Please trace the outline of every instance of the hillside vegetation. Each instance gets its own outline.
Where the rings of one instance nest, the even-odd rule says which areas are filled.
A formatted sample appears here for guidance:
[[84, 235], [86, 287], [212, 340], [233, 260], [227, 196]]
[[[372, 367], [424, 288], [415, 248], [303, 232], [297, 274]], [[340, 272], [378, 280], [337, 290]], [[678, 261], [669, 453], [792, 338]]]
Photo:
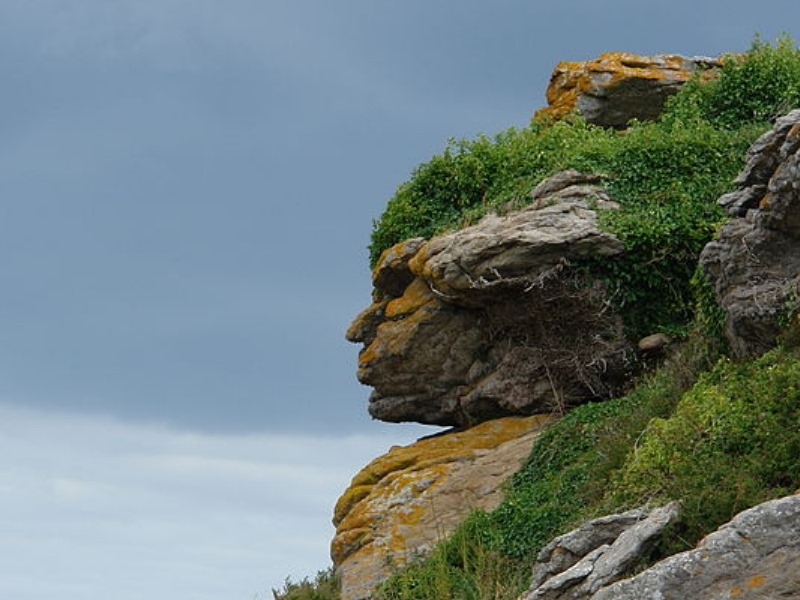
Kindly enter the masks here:
[[[590, 517], [648, 503], [660, 504], [675, 499], [684, 503], [684, 519], [649, 559], [685, 549], [743, 509], [800, 488], [800, 322], [789, 310], [786, 333], [779, 347], [756, 360], [737, 362], [727, 357], [720, 335], [720, 315], [707, 284], [696, 272], [698, 254], [725, 218], [714, 201], [727, 190], [742, 165], [746, 148], [778, 115], [800, 106], [800, 52], [788, 37], [771, 44], [757, 39], [746, 54], [728, 57], [719, 77], [707, 83], [691, 81], [670, 102], [658, 123], [635, 123], [623, 133], [588, 125], [576, 117], [562, 122], [538, 122], [494, 136], [449, 142], [443, 153], [422, 164], [399, 189], [374, 227], [369, 254], [374, 264], [382, 251], [400, 240], [468, 225], [489, 211], [504, 212], [523, 205], [531, 188], [546, 176], [568, 167], [604, 175], [609, 193], [622, 209], [602, 215], [602, 225], [619, 236], [627, 249], [625, 262], [584, 265], [603, 276], [615, 291], [614, 300], [631, 334], [666, 331], [683, 337], [681, 348], [660, 368], [632, 383], [625, 397], [576, 407], [541, 436], [524, 467], [509, 482], [504, 502], [493, 513], [474, 512], [455, 533], [426, 556], [398, 571], [377, 593], [382, 599], [513, 599], [526, 588], [535, 554], [551, 539]], [[290, 584], [275, 597], [290, 600], [335, 598], [337, 592], [311, 585]]]

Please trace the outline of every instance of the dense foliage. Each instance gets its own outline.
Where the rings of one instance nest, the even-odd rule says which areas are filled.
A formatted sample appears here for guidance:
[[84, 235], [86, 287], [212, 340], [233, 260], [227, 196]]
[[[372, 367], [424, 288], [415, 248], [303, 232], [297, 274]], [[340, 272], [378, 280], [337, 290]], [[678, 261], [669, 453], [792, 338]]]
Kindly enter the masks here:
[[514, 599], [527, 585], [532, 559], [545, 543], [586, 518], [650, 502], [682, 501], [685, 521], [655, 554], [685, 549], [743, 508], [800, 488], [800, 320], [790, 319], [781, 347], [754, 361], [734, 362], [724, 357], [724, 347], [719, 344], [720, 314], [707, 283], [695, 273], [698, 252], [714, 232], [721, 219], [714, 202], [742, 166], [744, 150], [773, 117], [800, 105], [800, 53], [790, 39], [782, 38], [772, 45], [757, 39], [746, 54], [728, 57], [720, 76], [710, 82], [692, 81], [671, 101], [659, 123], [632, 125], [624, 134], [594, 127], [576, 119], [555, 123], [533, 123], [530, 127], [470, 141], [450, 142], [445, 152], [419, 167], [389, 203], [373, 233], [371, 257], [374, 262], [383, 249], [400, 240], [470, 223], [488, 210], [502, 211], [524, 204], [530, 188], [547, 175], [568, 167], [605, 175], [611, 195], [623, 208], [602, 215], [602, 224], [623, 239], [629, 257], [612, 265], [589, 264], [617, 290], [616, 302], [633, 331], [681, 329], [691, 332], [679, 352], [657, 371], [635, 383], [623, 398], [576, 407], [541, 436], [524, 467], [509, 482], [504, 502], [492, 513], [476, 512], [451, 536], [427, 555], [399, 570], [377, 593], [390, 600], [458, 598], [481, 599]]
[[288, 578], [281, 590], [272, 590], [273, 600], [340, 600], [339, 580], [335, 573], [333, 567], [325, 570], [319, 571], [313, 580], [305, 579], [298, 581], [292, 581]]

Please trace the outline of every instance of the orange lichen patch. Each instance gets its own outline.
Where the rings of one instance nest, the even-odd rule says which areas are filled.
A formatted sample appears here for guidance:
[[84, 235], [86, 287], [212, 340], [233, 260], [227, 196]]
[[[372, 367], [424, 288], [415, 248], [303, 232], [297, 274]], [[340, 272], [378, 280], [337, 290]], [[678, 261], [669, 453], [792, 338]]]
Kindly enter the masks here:
[[353, 342], [363, 341], [366, 334], [382, 320], [388, 301], [380, 301], [374, 303], [357, 315], [349, 327], [345, 335], [346, 339]]
[[426, 268], [426, 264], [430, 256], [429, 244], [425, 243], [420, 248], [416, 254], [408, 261], [408, 267], [413, 274], [418, 277], [425, 277], [429, 274]]
[[745, 584], [748, 589], [752, 589], [756, 588], [761, 587], [766, 583], [766, 578], [762, 575], [756, 575], [749, 578]]
[[401, 265], [406, 263], [418, 250], [421, 244], [418, 238], [413, 238], [398, 243], [388, 248], [382, 252], [372, 272], [372, 277], [373, 281], [379, 280], [382, 271], [388, 268], [396, 268]]
[[[510, 417], [489, 421], [466, 430], [448, 433], [424, 439], [405, 447], [394, 446], [384, 455], [374, 460], [358, 473], [337, 503], [334, 513], [334, 523], [338, 530], [331, 550], [336, 564], [350, 553], [371, 542], [373, 538], [363, 535], [363, 531], [376, 527], [389, 510], [394, 512], [392, 530], [386, 533], [386, 541], [391, 547], [404, 545], [404, 530], [418, 524], [425, 513], [432, 509], [422, 497], [435, 488], [448, 474], [452, 466], [545, 426], [553, 418], [546, 415], [537, 415], [529, 417]], [[352, 531], [361, 532], [354, 535]]]
[[369, 484], [360, 485], [356, 484], [351, 484], [342, 496], [338, 500], [334, 509], [333, 524], [337, 525], [352, 508], [357, 503], [369, 495], [372, 489], [372, 482]]
[[737, 585], [732, 588], [729, 592], [730, 597], [737, 597], [741, 595], [742, 591], [741, 587]]
[[402, 353], [407, 347], [411, 338], [417, 333], [417, 329], [420, 324], [428, 319], [428, 315], [425, 310], [418, 309], [401, 321], [386, 321], [377, 326], [377, 334], [371, 343], [359, 353], [359, 369], [367, 368], [371, 363], [379, 357], [384, 358]]
[[759, 203], [759, 209], [769, 209], [773, 196], [772, 192], [767, 192], [762, 198]]
[[337, 564], [347, 556], [372, 541], [373, 537], [371, 528], [363, 528], [350, 529], [335, 537], [331, 546], [331, 555], [333, 559]]
[[[611, 89], [624, 80], [666, 80], [674, 82], [686, 82], [695, 72], [693, 64], [684, 57], [670, 54], [647, 56], [621, 52], [609, 52], [601, 55], [596, 59], [583, 62], [560, 62], [553, 71], [547, 90], [546, 96], [549, 106], [538, 110], [534, 116], [535, 119], [561, 119], [576, 110], [580, 96], [588, 93], [595, 94], [604, 89]], [[714, 71], [709, 69], [701, 72], [703, 77], [713, 76]]]
[[385, 310], [385, 317], [389, 319], [396, 319], [414, 312], [425, 305], [435, 300], [434, 296], [425, 282], [420, 279], [415, 279], [406, 289], [402, 296], [389, 302]]

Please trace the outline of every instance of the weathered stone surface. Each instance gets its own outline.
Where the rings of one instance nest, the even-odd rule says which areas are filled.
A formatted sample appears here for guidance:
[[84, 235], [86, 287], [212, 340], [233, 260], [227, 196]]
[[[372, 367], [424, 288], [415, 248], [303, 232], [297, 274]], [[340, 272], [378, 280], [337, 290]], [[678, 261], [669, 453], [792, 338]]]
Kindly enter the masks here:
[[645, 337], [639, 340], [637, 344], [637, 348], [642, 355], [648, 357], [658, 356], [664, 352], [671, 342], [671, 338], [665, 334], [661, 333], [657, 333]]
[[519, 600], [577, 600], [586, 599], [598, 590], [628, 575], [631, 569], [651, 548], [653, 544], [661, 535], [665, 527], [679, 518], [679, 506], [676, 502], [649, 511], [638, 509], [589, 521], [576, 530], [557, 538], [541, 551], [534, 567], [531, 588]]
[[705, 538], [696, 549], [669, 557], [636, 576], [601, 589], [590, 600], [720, 600], [734, 598], [741, 600], [790, 599], [800, 598], [800, 496], [796, 495], [767, 502], [737, 515], [733, 520]]
[[721, 66], [720, 59], [704, 57], [686, 57], [678, 55], [664, 55], [644, 56], [627, 53], [610, 52], [588, 62], [563, 62], [558, 64], [553, 73], [547, 91], [548, 107], [537, 112], [537, 117], [553, 118], [558, 119], [576, 111], [589, 122], [607, 127], [624, 128], [631, 119], [653, 120], [662, 113], [665, 101], [697, 72], [706, 77], [713, 76]]
[[420, 248], [409, 264], [411, 270], [431, 284], [447, 298], [469, 304], [477, 289], [488, 288], [496, 283], [504, 285], [521, 278], [529, 285], [566, 261], [589, 256], [606, 256], [622, 252], [622, 243], [611, 234], [598, 229], [595, 208], [612, 206], [604, 191], [597, 186], [571, 182], [561, 174], [555, 179], [561, 186], [553, 188], [553, 177], [533, 192], [534, 201], [530, 206], [506, 216], [487, 215], [478, 225], [434, 238]]
[[371, 590], [391, 573], [393, 568], [415, 554], [424, 551], [453, 531], [474, 508], [489, 510], [497, 506], [502, 499], [501, 484], [518, 470], [544, 426], [551, 420], [549, 416], [497, 419], [472, 428], [423, 439], [407, 447], [394, 447], [388, 453], [372, 462], [354, 477], [350, 486], [339, 500], [335, 509], [334, 522], [337, 528], [330, 552], [341, 578], [343, 600], [357, 600], [368, 598]]
[[374, 270], [375, 303], [358, 316], [348, 331], [348, 340], [365, 344], [359, 356], [358, 380], [374, 388], [368, 408], [374, 418], [394, 422], [404, 421], [463, 426], [489, 418], [545, 412], [611, 394], [625, 367], [628, 345], [623, 339], [620, 320], [607, 309], [602, 282], [587, 280], [571, 263], [589, 256], [614, 256], [622, 251], [621, 241], [597, 228], [596, 207], [614, 208], [596, 178], [568, 170], [540, 184], [533, 192], [532, 205], [504, 216], [488, 215], [476, 225], [426, 241], [410, 240], [386, 251]]
[[800, 111], [794, 111], [777, 121], [775, 127], [756, 141], [750, 149], [747, 164], [735, 182], [738, 190], [721, 198], [718, 202], [734, 217], [723, 227], [718, 238], [707, 245], [701, 254], [700, 263], [710, 282], [714, 285], [719, 303], [727, 315], [725, 334], [735, 352], [741, 356], [752, 356], [760, 354], [774, 346], [782, 324], [795, 303], [800, 285], [800, 191]]

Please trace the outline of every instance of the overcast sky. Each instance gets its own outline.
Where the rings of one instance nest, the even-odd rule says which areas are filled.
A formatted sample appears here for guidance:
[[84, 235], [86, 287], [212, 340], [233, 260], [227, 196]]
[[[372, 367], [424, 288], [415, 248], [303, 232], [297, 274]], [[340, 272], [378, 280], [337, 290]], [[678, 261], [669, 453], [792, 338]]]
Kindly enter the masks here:
[[524, 125], [543, 99], [550, 72], [559, 60], [586, 60], [608, 50], [712, 55], [746, 49], [756, 32], [770, 39], [800, 23], [800, 4], [793, 0], [644, 3], [640, 1], [407, 0], [0, 0], [0, 597], [17, 600], [250, 599], [283, 581], [327, 566], [331, 506], [357, 469], [393, 443], [407, 443], [424, 429], [373, 423], [366, 414], [367, 391], [354, 380], [357, 349], [342, 338], [349, 321], [370, 299], [366, 248], [373, 219], [414, 166], [442, 148], [446, 139]]

